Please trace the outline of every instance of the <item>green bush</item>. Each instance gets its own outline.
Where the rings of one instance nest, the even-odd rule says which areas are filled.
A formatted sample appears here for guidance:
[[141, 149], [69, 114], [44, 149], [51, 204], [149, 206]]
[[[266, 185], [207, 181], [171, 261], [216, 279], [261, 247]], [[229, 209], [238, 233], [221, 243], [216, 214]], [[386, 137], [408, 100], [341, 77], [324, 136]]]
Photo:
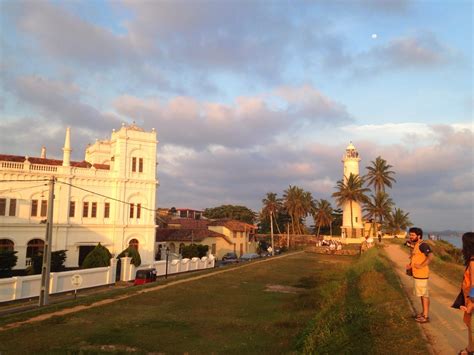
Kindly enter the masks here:
[[67, 250], [58, 250], [60, 251], [55, 251], [51, 253], [51, 272], [60, 272], [65, 270], [65, 268], [64, 264], [66, 260], [67, 256], [66, 254]]
[[203, 258], [201, 257], [206, 256], [209, 249], [209, 245], [196, 244], [192, 244], [183, 247], [182, 250], [181, 254], [183, 258], [188, 258], [190, 259], [194, 257]]
[[123, 251], [118, 255], [117, 259], [119, 259], [126, 256], [131, 257], [131, 263], [135, 266], [137, 267], [141, 265], [141, 259], [140, 255], [138, 251], [135, 247], [129, 247]]
[[110, 260], [112, 256], [108, 249], [99, 243], [86, 257], [82, 265], [82, 268], [88, 268], [105, 267], [110, 265]]
[[15, 254], [18, 252], [16, 251], [0, 250], [0, 278], [12, 277], [12, 269], [16, 266], [18, 257]]

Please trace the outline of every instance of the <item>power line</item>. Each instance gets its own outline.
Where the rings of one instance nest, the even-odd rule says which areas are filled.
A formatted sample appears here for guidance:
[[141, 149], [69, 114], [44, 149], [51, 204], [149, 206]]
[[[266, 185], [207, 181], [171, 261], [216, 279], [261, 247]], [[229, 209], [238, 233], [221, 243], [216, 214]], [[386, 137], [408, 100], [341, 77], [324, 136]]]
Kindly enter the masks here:
[[0, 182], [45, 182], [49, 181], [49, 179], [45, 179], [31, 180], [21, 180], [17, 179], [19, 180], [0, 180]]
[[9, 192], [16, 192], [25, 190], [33, 188], [35, 188], [43, 186], [47, 186], [47, 184], [43, 184], [39, 185], [36, 185], [27, 187], [17, 188], [12, 188], [1, 190], [0, 189], [0, 193]]
[[[109, 196], [98, 193], [69, 183], [61, 181], [56, 181], [59, 183], [64, 184], [83, 191], [99, 196], [122, 203], [128, 205], [133, 205], [133, 203], [128, 202]], [[148, 207], [141, 206], [141, 209], [148, 210], [148, 211], [157, 212], [153, 209], [147, 208]]]

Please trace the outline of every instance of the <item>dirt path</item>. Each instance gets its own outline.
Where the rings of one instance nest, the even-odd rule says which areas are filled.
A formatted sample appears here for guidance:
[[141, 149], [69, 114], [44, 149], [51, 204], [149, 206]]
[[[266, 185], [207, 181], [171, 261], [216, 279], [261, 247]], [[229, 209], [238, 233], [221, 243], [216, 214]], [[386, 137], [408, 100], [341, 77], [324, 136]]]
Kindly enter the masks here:
[[[462, 317], [463, 313], [450, 307], [460, 290], [442, 278], [430, 271], [429, 289], [431, 302], [430, 309], [430, 316], [431, 322], [421, 325], [424, 332], [432, 346], [435, 354], [456, 354], [467, 345], [467, 328], [462, 321]], [[388, 244], [385, 249], [387, 254], [394, 264], [394, 268], [401, 279], [402, 284], [417, 312], [420, 312], [421, 308], [420, 298], [413, 295], [413, 291], [412, 278], [405, 275], [405, 266], [408, 262], [408, 255], [403, 251], [399, 245]]]
[[98, 307], [136, 296], [136, 295], [150, 292], [162, 289], [176, 285], [214, 276], [218, 274], [235, 271], [245, 267], [254, 266], [259, 263], [267, 262], [281, 258], [296, 255], [305, 252], [300, 250], [299, 252], [287, 253], [269, 258], [248, 263], [235, 267], [221, 270], [217, 270], [214, 272], [196, 276], [180, 280], [170, 282], [166, 284], [139, 290], [132, 293], [98, 301], [89, 305], [81, 305], [49, 313], [42, 314], [23, 321], [16, 322], [4, 325], [3, 327], [0, 327], [0, 332], [8, 329], [17, 328], [25, 324], [38, 322], [49, 319], [55, 316], [61, 316], [82, 311], [88, 309]]

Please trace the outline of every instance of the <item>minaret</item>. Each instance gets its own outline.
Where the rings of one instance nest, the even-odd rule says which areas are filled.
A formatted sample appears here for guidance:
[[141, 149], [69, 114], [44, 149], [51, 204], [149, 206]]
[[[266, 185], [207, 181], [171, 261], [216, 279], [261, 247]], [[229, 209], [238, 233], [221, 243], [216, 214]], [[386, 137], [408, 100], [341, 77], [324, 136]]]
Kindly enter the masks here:
[[[343, 219], [342, 230], [343, 236], [350, 237], [362, 237], [364, 224], [363, 224], [361, 208], [360, 204], [356, 202], [352, 202], [352, 212], [353, 224], [355, 235], [351, 236], [352, 231], [351, 220], [351, 207], [349, 201], [343, 205]], [[351, 141], [346, 150], [345, 154], [343, 157], [342, 161], [344, 165], [344, 182], [346, 183], [351, 173], [354, 175], [359, 175], [359, 161], [361, 160], [357, 151]]]
[[70, 127], [67, 127], [66, 132], [65, 141], [63, 149], [63, 166], [68, 167], [70, 166], [70, 162], [71, 152], [72, 151], [70, 141]]

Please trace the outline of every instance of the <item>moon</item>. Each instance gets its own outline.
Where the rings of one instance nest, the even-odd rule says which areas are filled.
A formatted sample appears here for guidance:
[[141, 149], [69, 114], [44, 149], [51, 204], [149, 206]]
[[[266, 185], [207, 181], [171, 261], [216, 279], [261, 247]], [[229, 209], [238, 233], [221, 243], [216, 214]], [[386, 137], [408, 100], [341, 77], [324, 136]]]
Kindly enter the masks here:
[[372, 40], [373, 39], [377, 39], [377, 37], [378, 37], [376, 33], [375, 33], [371, 35]]

